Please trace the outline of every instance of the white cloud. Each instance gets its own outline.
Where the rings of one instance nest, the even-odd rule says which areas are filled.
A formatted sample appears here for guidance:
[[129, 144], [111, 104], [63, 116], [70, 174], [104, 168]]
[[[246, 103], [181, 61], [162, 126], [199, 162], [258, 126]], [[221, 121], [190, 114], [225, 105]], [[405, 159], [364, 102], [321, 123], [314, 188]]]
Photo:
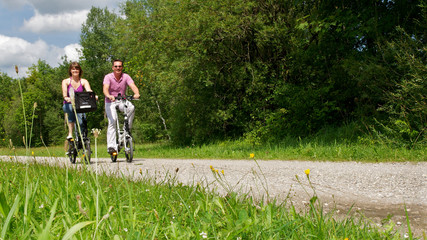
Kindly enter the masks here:
[[58, 0], [0, 0], [0, 4], [10, 9], [16, 9], [21, 7], [25, 5], [29, 5], [42, 14], [56, 14], [64, 12], [69, 12], [83, 10], [89, 10], [92, 6], [104, 8], [106, 6], [113, 7], [117, 7], [117, 5], [121, 0], [90, 0], [92, 1], [84, 0], [73, 0], [72, 2], [68, 1]]
[[67, 45], [64, 49], [64, 55], [66, 55], [68, 60], [74, 61], [78, 61], [81, 56], [81, 54], [82, 46], [79, 44], [69, 44], [71, 45]]
[[80, 11], [70, 12], [59, 14], [41, 14], [36, 11], [34, 16], [28, 20], [24, 20], [24, 24], [21, 28], [22, 31], [27, 31], [37, 33], [60, 32], [76, 31], [80, 31], [82, 25], [86, 19], [89, 12], [88, 10], [84, 10]]
[[36, 64], [38, 60], [43, 60], [51, 66], [55, 67], [62, 62], [61, 57], [67, 55], [68, 59], [75, 61], [79, 59], [79, 50], [82, 47], [78, 44], [73, 44], [67, 45], [64, 49], [53, 45], [49, 45], [45, 42], [41, 40], [36, 41], [32, 43], [20, 38], [4, 36], [5, 35], [0, 35], [0, 52], [3, 52], [0, 56], [0, 72], [6, 73], [10, 76], [14, 76], [14, 66], [16, 65], [20, 67], [20, 75], [24, 74], [23, 69], [28, 69], [31, 65]]
[[0, 0], [0, 4], [10, 9], [18, 9], [25, 5], [27, 2], [27, 0]]

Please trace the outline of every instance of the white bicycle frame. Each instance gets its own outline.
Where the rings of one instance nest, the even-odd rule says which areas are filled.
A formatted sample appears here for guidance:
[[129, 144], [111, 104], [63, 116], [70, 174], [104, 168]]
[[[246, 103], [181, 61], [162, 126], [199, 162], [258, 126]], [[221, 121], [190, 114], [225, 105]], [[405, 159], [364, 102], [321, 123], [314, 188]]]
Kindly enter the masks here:
[[[128, 131], [129, 131], [128, 112], [128, 103], [131, 103], [125, 98], [121, 98], [123, 99], [116, 100], [116, 107], [117, 115], [120, 110], [120, 108], [119, 110], [121, 104], [123, 104], [123, 114], [124, 118], [122, 126], [124, 127], [120, 128], [120, 123], [119, 116], [117, 116], [116, 122], [117, 130], [117, 150], [119, 151], [122, 146], [125, 150], [125, 153], [129, 153], [130, 150], [126, 140], [130, 138], [132, 141], [132, 138]], [[126, 124], [128, 125], [126, 128]]]

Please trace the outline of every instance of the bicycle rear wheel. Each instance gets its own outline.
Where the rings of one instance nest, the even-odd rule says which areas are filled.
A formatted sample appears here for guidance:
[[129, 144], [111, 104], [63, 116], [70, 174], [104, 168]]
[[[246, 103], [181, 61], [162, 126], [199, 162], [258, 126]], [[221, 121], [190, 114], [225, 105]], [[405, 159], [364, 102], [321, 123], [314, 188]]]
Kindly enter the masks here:
[[133, 158], [133, 151], [134, 153], [133, 145], [133, 141], [132, 137], [127, 137], [126, 140], [126, 144], [125, 151], [126, 161], [128, 162], [132, 162]]

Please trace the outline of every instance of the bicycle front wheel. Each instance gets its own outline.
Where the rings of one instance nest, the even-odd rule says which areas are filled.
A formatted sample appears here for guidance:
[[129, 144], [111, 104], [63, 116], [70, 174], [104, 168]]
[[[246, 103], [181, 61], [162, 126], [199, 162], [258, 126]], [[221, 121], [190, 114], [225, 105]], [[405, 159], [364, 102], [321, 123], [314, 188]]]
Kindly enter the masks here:
[[127, 137], [126, 140], [125, 153], [126, 157], [126, 161], [128, 162], [132, 162], [133, 158], [133, 151], [134, 153], [133, 145], [133, 141], [132, 137]]
[[75, 164], [77, 155], [77, 151], [75, 147], [75, 144], [73, 139], [70, 139], [68, 142], [68, 152], [67, 154], [71, 163], [74, 164]]
[[91, 154], [90, 141], [88, 140], [87, 139], [84, 143], [85, 148], [84, 152], [83, 157], [86, 163], [89, 164], [91, 159]]

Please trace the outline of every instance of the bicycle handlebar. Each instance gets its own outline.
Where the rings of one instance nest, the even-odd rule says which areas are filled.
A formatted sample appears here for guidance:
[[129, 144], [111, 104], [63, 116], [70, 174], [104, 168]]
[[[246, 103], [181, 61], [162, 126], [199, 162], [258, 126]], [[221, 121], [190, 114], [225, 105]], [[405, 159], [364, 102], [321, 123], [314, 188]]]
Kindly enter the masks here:
[[121, 96], [120, 92], [116, 98], [115, 96], [115, 100], [130, 100], [128, 101], [133, 100], [138, 100], [140, 99], [136, 99], [132, 96], [134, 95], [129, 95]]

